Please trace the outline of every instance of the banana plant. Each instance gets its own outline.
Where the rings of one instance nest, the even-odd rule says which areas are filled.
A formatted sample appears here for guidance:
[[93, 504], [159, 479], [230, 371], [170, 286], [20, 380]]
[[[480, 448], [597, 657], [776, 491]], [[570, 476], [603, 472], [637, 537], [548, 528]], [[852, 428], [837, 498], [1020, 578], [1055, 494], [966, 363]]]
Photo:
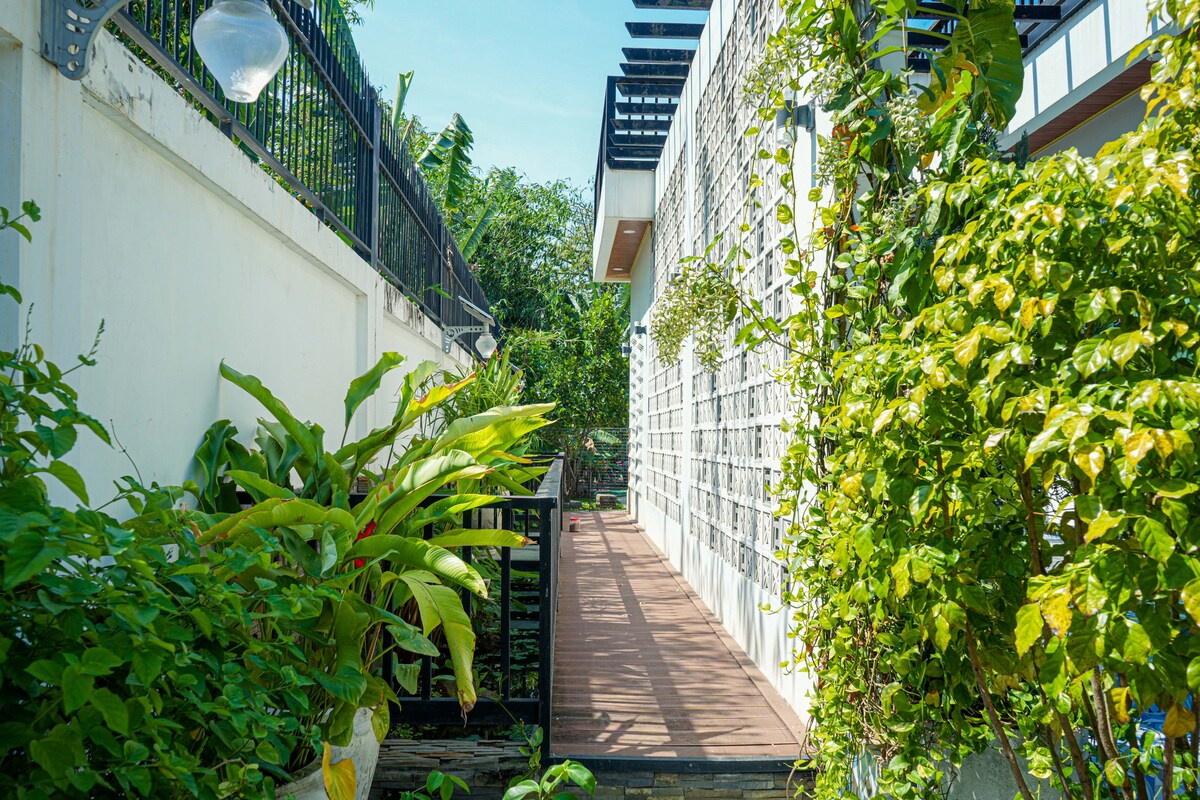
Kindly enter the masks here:
[[460, 253], [467, 261], [471, 259], [493, 221], [496, 213], [496, 201], [489, 201], [477, 211], [474, 218], [467, 219], [466, 210], [469, 191], [474, 180], [470, 152], [474, 144], [474, 135], [463, 117], [456, 113], [445, 127], [430, 143], [418, 159], [420, 166], [427, 172], [443, 169], [445, 174], [445, 190], [442, 200], [443, 211], [454, 221], [455, 231], [466, 232], [459, 239]]
[[[520, 547], [527, 540], [510, 531], [463, 529], [462, 514], [498, 500], [495, 495], [480, 490], [483, 485], [518, 486], [533, 473], [522, 456], [512, 454], [532, 432], [546, 425], [551, 405], [505, 406], [455, 420], [434, 436], [415, 435], [401, 448], [397, 440], [471, 383], [475, 376], [429, 386], [439, 367], [426, 361], [408, 373], [401, 382], [396, 411], [388, 424], [331, 452], [326, 451], [322, 427], [299, 419], [255, 377], [222, 364], [221, 375], [259, 400], [271, 417], [260, 419], [256, 452], [237, 442], [237, 428], [224, 419], [208, 429], [195, 456], [199, 508], [206, 528], [201, 543], [213, 546], [269, 535], [273, 551], [287, 554], [283, 567], [255, 563], [237, 576], [239, 581], [279, 581], [278, 568], [290, 576], [321, 576], [326, 585], [343, 592], [353, 611], [344, 620], [362, 620], [359, 667], [374, 697], [373, 670], [388, 653], [381, 651], [382, 631], [390, 630], [399, 648], [431, 656], [429, 636], [440, 627], [447, 644], [461, 704], [468, 711], [476, 701], [472, 670], [475, 637], [459, 591], [487, 598], [484, 578], [451, 550], [460, 547]], [[400, 355], [386, 352], [374, 366], [352, 382], [346, 394], [344, 423], [348, 429], [357, 409], [379, 390], [385, 376], [404, 362]], [[350, 490], [359, 476], [375, 477], [375, 485], [360, 502], [350, 504]], [[339, 726], [352, 725], [354, 707], [343, 697], [332, 718]], [[421, 627], [411, 629], [395, 609], [414, 608]], [[247, 492], [256, 505], [242, 510], [237, 489]], [[330, 611], [328, 621], [343, 619]]]

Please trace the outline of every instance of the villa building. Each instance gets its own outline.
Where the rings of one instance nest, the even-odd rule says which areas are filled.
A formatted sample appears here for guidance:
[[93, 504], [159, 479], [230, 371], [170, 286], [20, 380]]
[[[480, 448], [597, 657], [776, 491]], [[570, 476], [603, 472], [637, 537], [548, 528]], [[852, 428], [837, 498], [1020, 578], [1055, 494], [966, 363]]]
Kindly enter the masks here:
[[[765, 195], [746, 202], [752, 171], [764, 178], [761, 192], [778, 191], [780, 167], [755, 157], [760, 146], [774, 147], [777, 133], [768, 122], [756, 141], [743, 133], [759, 121], [743, 82], [784, 13], [774, 0], [635, 0], [635, 6], [709, 11], [705, 25], [661, 25], [650, 31], [630, 22], [632, 35], [695, 36], [694, 47], [627, 48], [623, 77], [609, 78], [596, 184], [595, 279], [631, 284], [630, 443], [630, 512], [789, 703], [803, 712], [805, 677], [783, 666], [791, 661], [787, 614], [761, 614], [759, 606], [777, 607], [788, 570], [776, 557], [786, 523], [773, 517], [772, 485], [788, 440], [781, 426], [790, 414], [788, 391], [773, 378], [783, 356], [769, 345], [755, 351], [730, 345], [720, 369], [707, 373], [686, 349], [677, 365], [660, 362], [648, 333], [655, 307], [684, 257], [702, 254], [718, 234], [724, 235], [710, 259], [720, 260], [737, 240], [750, 253], [744, 277], [768, 311], [782, 317], [790, 301], [789, 279], [782, 270], [775, 197]], [[1026, 59], [1025, 86], [1015, 119], [999, 143], [1009, 149], [1026, 134], [1034, 157], [1073, 147], [1090, 156], [1105, 142], [1138, 125], [1146, 109], [1137, 92], [1150, 78], [1147, 61], [1127, 62], [1130, 51], [1158, 29], [1148, 24], [1146, 0], [1065, 0], [1061, 2], [1020, 2], [1015, 13]], [[796, 129], [797, 186], [811, 186], [820, 134], [828, 133], [829, 122], [818, 109], [812, 130]], [[928, 65], [910, 56], [909, 65], [918, 73]], [[797, 216], [808, 219], [812, 207], [800, 207]]]

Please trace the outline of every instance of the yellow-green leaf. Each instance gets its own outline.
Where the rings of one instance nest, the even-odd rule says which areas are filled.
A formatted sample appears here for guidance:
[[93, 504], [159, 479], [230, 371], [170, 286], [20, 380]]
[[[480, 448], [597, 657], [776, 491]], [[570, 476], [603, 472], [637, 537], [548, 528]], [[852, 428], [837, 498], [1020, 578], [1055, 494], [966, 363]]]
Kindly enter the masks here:
[[975, 329], [961, 339], [954, 347], [954, 357], [956, 362], [961, 366], [965, 368], [973, 362], [977, 355], [981, 336], [979, 330]]
[[1060, 637], [1065, 636], [1071, 626], [1073, 615], [1069, 604], [1070, 598], [1069, 592], [1063, 588], [1046, 595], [1041, 601], [1040, 608], [1043, 619], [1050, 627], [1054, 634]]
[[1184, 607], [1195, 623], [1200, 624], [1200, 579], [1193, 579], [1182, 590], [1181, 597]]
[[1088, 524], [1088, 528], [1085, 537], [1085, 541], [1089, 543], [1099, 538], [1113, 528], [1123, 523], [1126, 518], [1122, 515], [1113, 515], [1106, 511], [1103, 511], [1094, 519]]
[[332, 749], [329, 743], [325, 743], [322, 765], [322, 771], [324, 784], [329, 800], [354, 800], [357, 792], [357, 779], [353, 760], [349, 758], [343, 759], [335, 763], [331, 763]]
[[1078, 451], [1074, 454], [1073, 461], [1082, 470], [1089, 480], [1094, 481], [1105, 465], [1105, 452], [1099, 445], [1093, 445], [1092, 447]]
[[1021, 607], [1017, 612], [1016, 621], [1015, 641], [1018, 654], [1023, 655], [1041, 638], [1043, 627], [1043, 620], [1042, 611], [1036, 603], [1031, 603]]
[[1196, 719], [1192, 711], [1180, 704], [1175, 704], [1168, 710], [1163, 727], [1163, 733], [1168, 736], [1180, 737], [1190, 734], [1195, 729]]

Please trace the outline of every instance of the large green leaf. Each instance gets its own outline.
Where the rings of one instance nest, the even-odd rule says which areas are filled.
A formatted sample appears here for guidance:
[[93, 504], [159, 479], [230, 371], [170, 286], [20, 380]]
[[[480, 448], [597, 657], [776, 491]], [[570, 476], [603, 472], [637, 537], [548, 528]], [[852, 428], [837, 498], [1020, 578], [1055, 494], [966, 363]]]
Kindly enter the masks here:
[[472, 224], [470, 231], [461, 243], [460, 252], [464, 259], [469, 261], [481, 242], [484, 235], [490, 227], [495, 217], [497, 208], [496, 203], [493, 201], [488, 203], [480, 212]]
[[473, 147], [474, 137], [472, 132], [461, 115], [456, 113], [440, 134], [433, 140], [418, 160], [422, 167], [426, 169], [445, 168], [445, 194], [443, 198], [443, 205], [446, 211], [453, 214], [461, 208], [466, 198], [472, 180], [470, 151]]
[[348, 558], [379, 559], [387, 563], [403, 565], [415, 569], [425, 570], [441, 578], [461, 586], [481, 597], [487, 597], [486, 585], [477, 571], [448, 550], [421, 539], [390, 534], [375, 534], [356, 542], [347, 554]]
[[278, 422], [260, 419], [256, 440], [267, 466], [266, 477], [279, 485], [286, 485], [290, 483], [292, 470], [303, 454], [299, 442], [288, 435], [286, 429]]
[[474, 381], [474, 374], [458, 381], [435, 386], [428, 390], [423, 396], [410, 398], [403, 408], [402, 418], [410, 425], [424, 415], [433, 410], [455, 394], [464, 389]]
[[220, 481], [220, 470], [228, 462], [227, 443], [233, 440], [237, 433], [237, 428], [228, 420], [219, 420], [209, 427], [193, 457], [193, 463], [197, 473], [197, 482], [201, 491], [198, 499], [201, 510], [212, 512], [226, 510], [228, 497], [223, 496], [223, 487]]
[[308, 426], [296, 419], [284, 403], [276, 398], [262, 383], [257, 377], [242, 373], [222, 362], [220, 370], [222, 376], [242, 389], [259, 401], [266, 409], [283, 427], [289, 436], [297, 445], [305, 457], [314, 465], [319, 465], [321, 461], [322, 449], [320, 442]]
[[[488, 467], [478, 464], [472, 456], [460, 450], [452, 450], [442, 455], [427, 458], [413, 464], [402, 466], [392, 479], [380, 484], [372, 494], [378, 499], [375, 515], [381, 533], [395, 533], [398, 526], [427, 498], [445, 486], [457, 480], [480, 477], [488, 473]], [[412, 527], [408, 525], [408, 532], [413, 532]]]
[[344, 446], [334, 454], [334, 458], [346, 467], [347, 475], [356, 476], [373, 461], [384, 450], [392, 446], [400, 434], [407, 430], [423, 415], [433, 410], [441, 403], [465, 386], [469, 381], [435, 387], [422, 396], [417, 396], [418, 389], [440, 368], [434, 362], [426, 361], [407, 374], [401, 387], [397, 408], [391, 424], [373, 431], [362, 439]]
[[476, 701], [476, 694], [473, 679], [472, 666], [475, 643], [475, 636], [470, 619], [466, 614], [460, 596], [448, 587], [427, 583], [414, 576], [401, 574], [400, 579], [406, 583], [411, 591], [420, 611], [424, 631], [427, 636], [440, 625], [443, 630], [449, 650], [455, 676], [459, 701], [465, 711], [471, 711]]
[[959, 17], [950, 42], [936, 61], [946, 91], [953, 91], [953, 76], [963, 69], [972, 72], [978, 71], [972, 101], [978, 112], [986, 112], [993, 127], [1003, 130], [1014, 115], [1017, 102], [1022, 94], [1024, 69], [1020, 39], [1014, 20], [1014, 0], [980, 0], [972, 3], [965, 16]]
[[302, 525], [330, 525], [341, 529], [343, 534], [356, 535], [355, 519], [345, 510], [325, 507], [317, 503], [304, 499], [291, 500], [272, 498], [232, 515], [214, 525], [196, 539], [202, 546], [227, 538], [231, 543], [253, 528], [269, 529]]
[[402, 121], [403, 115], [403, 111], [407, 95], [411, 87], [414, 75], [413, 70], [406, 73], [402, 73], [398, 74], [395, 94], [392, 111], [393, 116], [392, 121], [394, 126], [398, 127]]
[[478, 529], [461, 528], [450, 530], [426, 540], [430, 544], [446, 548], [471, 546], [500, 547], [524, 547], [533, 541], [522, 535], [511, 531], [499, 529]]
[[402, 364], [406, 358], [397, 352], [385, 352], [374, 366], [364, 374], [354, 379], [349, 386], [345, 400], [345, 415], [344, 424], [348, 426], [355, 412], [363, 402], [377, 391], [385, 375]]
[[447, 518], [456, 519], [458, 515], [470, 510], [492, 504], [500, 500], [496, 495], [474, 494], [456, 494], [456, 495], [438, 500], [431, 504], [416, 511], [409, 520], [409, 525], [413, 530], [422, 529], [425, 525], [441, 521]]
[[245, 490], [258, 502], [271, 498], [288, 499], [295, 499], [296, 495], [289, 490], [276, 484], [259, 474], [242, 470], [229, 469], [225, 473], [226, 477]]
[[493, 450], [506, 451], [513, 442], [550, 423], [543, 415], [553, 410], [554, 403], [492, 408], [488, 411], [453, 421], [435, 442], [434, 450], [456, 449], [465, 451], [477, 457]]

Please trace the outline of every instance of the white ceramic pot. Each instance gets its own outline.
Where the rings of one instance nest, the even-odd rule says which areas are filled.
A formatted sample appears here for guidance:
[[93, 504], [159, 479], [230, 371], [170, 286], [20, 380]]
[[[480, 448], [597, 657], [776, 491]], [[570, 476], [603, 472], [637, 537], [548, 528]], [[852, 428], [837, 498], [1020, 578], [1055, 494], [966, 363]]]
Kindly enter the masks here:
[[[332, 747], [331, 763], [337, 763], [348, 758], [353, 759], [357, 783], [355, 800], [368, 800], [380, 751], [380, 743], [376, 738], [372, 724], [373, 709], [359, 709], [355, 716], [353, 738], [347, 747]], [[275, 793], [278, 800], [328, 800], [321, 767], [322, 759], [319, 755], [314, 763], [299, 771], [296, 780], [278, 788]]]

